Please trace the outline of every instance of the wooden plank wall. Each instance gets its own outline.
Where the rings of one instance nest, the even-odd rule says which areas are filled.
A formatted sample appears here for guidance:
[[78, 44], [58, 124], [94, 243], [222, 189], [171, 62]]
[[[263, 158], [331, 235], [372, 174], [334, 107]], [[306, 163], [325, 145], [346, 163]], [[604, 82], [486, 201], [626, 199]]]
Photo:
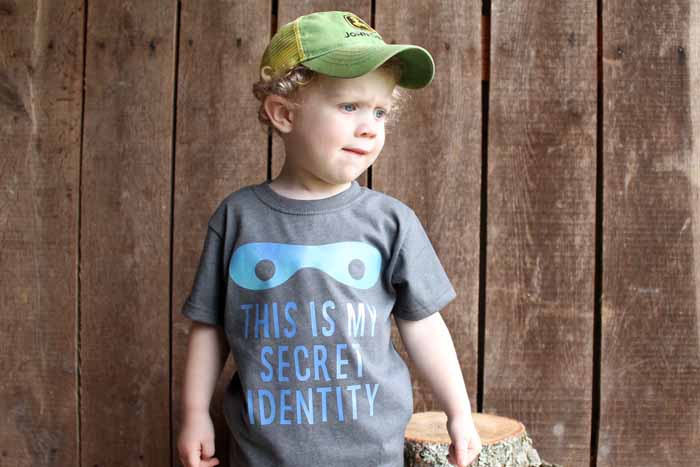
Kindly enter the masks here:
[[[461, 366], [470, 398], [472, 412], [477, 412], [477, 381], [479, 298], [479, 226], [481, 175], [481, 66], [480, 5], [476, 2], [446, 2], [441, 8], [419, 1], [378, 2], [374, 24], [387, 42], [421, 44], [431, 51], [436, 65], [436, 75], [432, 84], [420, 92], [412, 93], [400, 119], [390, 131], [382, 154], [371, 168], [373, 188], [403, 200], [416, 211], [458, 293], [458, 298], [441, 312], [459, 352]], [[419, 378], [401, 342], [398, 330], [394, 327], [392, 341], [411, 369], [414, 393], [414, 412], [434, 410], [438, 405], [427, 383]]]
[[590, 451], [592, 408], [596, 170], [596, 12], [594, 3], [571, 0], [560, 2], [492, 1], [489, 91], [487, 210], [486, 298], [483, 406], [484, 412], [509, 413], [526, 422], [545, 459], [571, 466], [587, 464]]
[[[416, 209], [459, 295], [443, 312], [457, 348], [473, 409], [521, 419], [543, 459], [574, 467], [693, 465], [700, 454], [700, 275], [700, 46], [700, 0], [666, 2], [497, 0], [425, 2], [418, 0], [198, 1], [5, 1], [0, 3], [0, 300], [4, 324], [0, 337], [0, 466], [179, 466], [175, 443], [181, 420], [179, 401], [189, 322], [178, 313], [192, 283], [211, 211], [224, 196], [245, 185], [276, 177], [284, 160], [283, 146], [257, 122], [258, 103], [250, 92], [261, 54], [277, 26], [314, 10], [351, 10], [372, 23], [388, 42], [420, 44], [431, 51], [438, 67], [434, 83], [412, 94], [400, 123], [389, 131], [382, 156], [358, 181], [400, 199]], [[230, 358], [211, 402], [218, 452], [224, 464], [228, 438], [220, 409], [222, 393], [236, 366]], [[414, 411], [439, 409], [426, 384], [414, 376]], [[407, 359], [396, 330], [393, 343]]]
[[673, 2], [606, 2], [602, 13], [605, 42], [602, 49], [604, 98], [602, 105], [603, 183], [603, 252], [601, 386], [598, 466], [699, 464], [700, 448], [700, 319], [698, 302], [700, 289], [700, 27], [700, 0]]
[[0, 303], [2, 318], [0, 333], [0, 463], [4, 466], [74, 466], [79, 464], [79, 340], [77, 335], [79, 223], [83, 56], [83, 1], [65, 0], [38, 5], [34, 2], [0, 2]]
[[[271, 4], [267, 2], [230, 2], [206, 0], [199, 2], [182, 2], [180, 22], [176, 124], [173, 241], [172, 333], [172, 457], [174, 466], [178, 466], [177, 438], [180, 428], [181, 391], [190, 322], [179, 311], [191, 289], [211, 212], [225, 196], [239, 187], [265, 179], [268, 169], [268, 134], [257, 121], [257, 102], [252, 94], [252, 82], [256, 75], [256, 67], [271, 35]], [[212, 409], [211, 413], [217, 432], [216, 441], [217, 457], [227, 464], [226, 456], [221, 454], [229, 450], [226, 424], [221, 410]], [[211, 407], [221, 408], [223, 393], [235, 370], [233, 359], [229, 357], [212, 400]]]
[[84, 465], [142, 464], [159, 465], [170, 446], [169, 434], [163, 429], [170, 421], [169, 355], [170, 325], [167, 319], [170, 283], [170, 248], [173, 121], [175, 5], [150, 0], [125, 4], [110, 2], [88, 2], [86, 11], [83, 140], [82, 145], [79, 256], [79, 365], [80, 462]]

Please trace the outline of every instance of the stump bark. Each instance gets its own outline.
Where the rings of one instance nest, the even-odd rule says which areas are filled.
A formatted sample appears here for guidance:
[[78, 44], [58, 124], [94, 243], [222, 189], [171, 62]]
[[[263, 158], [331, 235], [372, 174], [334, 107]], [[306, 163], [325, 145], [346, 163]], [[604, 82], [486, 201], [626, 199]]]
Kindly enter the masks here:
[[[491, 414], [473, 413], [474, 422], [482, 443], [482, 450], [477, 458], [470, 465], [474, 467], [562, 467], [541, 460], [528, 435], [523, 424], [516, 420]], [[453, 466], [447, 460], [448, 451], [451, 441], [446, 427], [447, 417], [444, 412], [432, 411], [428, 412], [414, 413], [406, 429], [404, 452], [405, 467], [440, 467]]]

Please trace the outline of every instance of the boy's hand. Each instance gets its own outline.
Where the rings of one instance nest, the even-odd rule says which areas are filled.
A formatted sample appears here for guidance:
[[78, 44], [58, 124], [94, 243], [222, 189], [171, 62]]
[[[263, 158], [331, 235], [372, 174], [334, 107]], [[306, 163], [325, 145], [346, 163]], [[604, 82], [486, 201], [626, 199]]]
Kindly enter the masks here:
[[208, 411], [193, 411], [185, 414], [181, 431], [179, 435], [177, 444], [180, 461], [184, 467], [210, 467], [220, 464], [218, 458], [213, 457], [215, 451], [214, 436], [215, 438], [214, 426]]
[[449, 448], [448, 459], [449, 463], [459, 467], [465, 467], [471, 464], [475, 460], [482, 448], [481, 441], [473, 422], [471, 415], [452, 418], [448, 418], [447, 425], [448, 432], [452, 441]]

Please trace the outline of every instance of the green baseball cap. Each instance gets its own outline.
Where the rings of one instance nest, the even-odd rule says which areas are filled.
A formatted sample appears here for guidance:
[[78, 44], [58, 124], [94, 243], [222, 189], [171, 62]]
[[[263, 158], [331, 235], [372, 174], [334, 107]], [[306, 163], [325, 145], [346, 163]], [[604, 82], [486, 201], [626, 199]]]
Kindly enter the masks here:
[[338, 78], [352, 78], [364, 75], [377, 68], [394, 55], [405, 65], [398, 86], [414, 89], [425, 87], [431, 82], [434, 76], [434, 61], [429, 52], [422, 47], [405, 44], [386, 44], [380, 35], [364, 21], [353, 13], [344, 11], [324, 11], [301, 16], [279, 28], [264, 52], [260, 66], [260, 72], [263, 79], [279, 78], [291, 69], [299, 64], [319, 73]]

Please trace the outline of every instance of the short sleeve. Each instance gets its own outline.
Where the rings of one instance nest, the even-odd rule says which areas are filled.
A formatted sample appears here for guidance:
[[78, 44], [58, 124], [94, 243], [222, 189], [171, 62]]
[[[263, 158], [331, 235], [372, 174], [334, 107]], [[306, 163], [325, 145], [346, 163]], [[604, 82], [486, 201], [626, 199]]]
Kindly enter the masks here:
[[456, 297], [456, 292], [449, 279], [420, 221], [414, 211], [409, 211], [407, 231], [398, 254], [391, 276], [391, 282], [396, 292], [396, 301], [393, 312], [397, 317], [406, 320], [421, 320], [442, 309]]
[[211, 224], [215, 224], [221, 210], [217, 209], [216, 213], [210, 218], [198, 266], [191, 291], [181, 310], [182, 314], [193, 320], [207, 324], [220, 326], [224, 325], [224, 315], [226, 278], [224, 268], [224, 239]]

